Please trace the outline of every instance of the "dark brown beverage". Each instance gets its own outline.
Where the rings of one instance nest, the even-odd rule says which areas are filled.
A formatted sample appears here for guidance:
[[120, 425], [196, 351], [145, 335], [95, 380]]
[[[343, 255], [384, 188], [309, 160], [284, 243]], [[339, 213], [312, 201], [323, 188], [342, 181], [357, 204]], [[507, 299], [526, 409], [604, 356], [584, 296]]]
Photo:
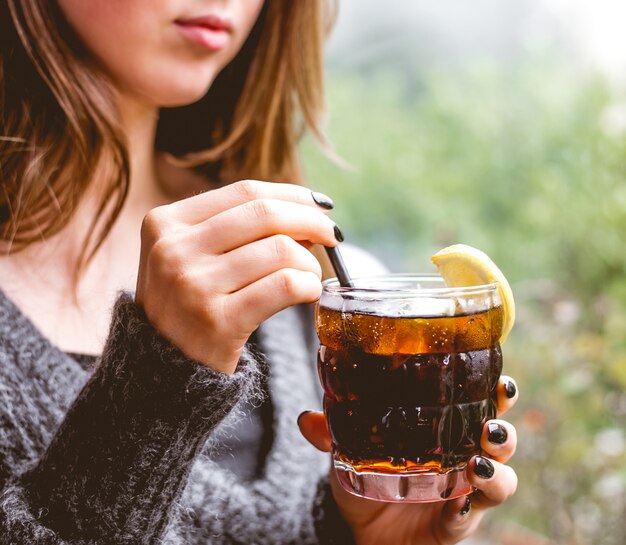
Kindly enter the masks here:
[[470, 493], [472, 488], [465, 472], [470, 457], [481, 452], [480, 439], [485, 421], [496, 416], [495, 404], [497, 383], [502, 369], [502, 358], [499, 342], [502, 333], [504, 314], [496, 284], [448, 289], [440, 277], [424, 275], [388, 275], [357, 280], [353, 287], [341, 287], [334, 281], [325, 283], [316, 314], [316, 326], [320, 342], [318, 369], [324, 392], [324, 407], [332, 439], [334, 468], [339, 481], [345, 489], [360, 496], [387, 501], [424, 502], [456, 497]]
[[443, 472], [464, 463], [479, 450], [481, 431], [486, 420], [495, 417], [495, 392], [502, 365], [502, 356], [498, 341], [502, 327], [502, 306], [477, 313], [454, 316], [398, 318], [356, 313], [348, 314], [326, 308], [318, 309], [317, 323], [320, 345], [318, 367], [325, 394], [325, 408], [337, 459], [346, 463], [358, 472], [396, 473]]

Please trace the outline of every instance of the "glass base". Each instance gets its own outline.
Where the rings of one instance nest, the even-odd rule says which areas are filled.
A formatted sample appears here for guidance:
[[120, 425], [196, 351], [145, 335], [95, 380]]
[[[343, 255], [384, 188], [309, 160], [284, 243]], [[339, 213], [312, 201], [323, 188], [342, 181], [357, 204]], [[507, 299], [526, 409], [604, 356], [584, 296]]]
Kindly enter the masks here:
[[444, 473], [389, 474], [365, 472], [361, 473], [356, 471], [352, 467], [336, 460], [334, 464], [336, 475], [344, 490], [361, 497], [379, 501], [392, 502], [424, 503], [451, 499], [469, 494], [474, 490], [466, 476], [466, 466], [456, 468]]

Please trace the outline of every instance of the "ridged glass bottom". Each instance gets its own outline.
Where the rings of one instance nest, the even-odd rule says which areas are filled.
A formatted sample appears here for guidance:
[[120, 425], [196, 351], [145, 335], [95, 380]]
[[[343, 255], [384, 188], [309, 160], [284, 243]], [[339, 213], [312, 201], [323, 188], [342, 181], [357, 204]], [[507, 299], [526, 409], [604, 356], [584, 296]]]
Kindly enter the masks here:
[[368, 472], [357, 472], [350, 466], [338, 460], [334, 460], [335, 471], [340, 483], [345, 490], [360, 497], [387, 502], [422, 503], [439, 501], [451, 499], [469, 494], [474, 490], [466, 476], [466, 465], [452, 469], [444, 473], [395, 474], [387, 474]]

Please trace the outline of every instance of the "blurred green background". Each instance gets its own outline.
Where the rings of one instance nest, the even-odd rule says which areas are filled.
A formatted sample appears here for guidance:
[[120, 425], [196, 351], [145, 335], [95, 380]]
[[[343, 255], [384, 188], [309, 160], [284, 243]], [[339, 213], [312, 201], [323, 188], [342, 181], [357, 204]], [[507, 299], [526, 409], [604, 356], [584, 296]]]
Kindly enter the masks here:
[[[522, 399], [506, 418], [516, 425], [521, 440], [512, 464], [521, 479], [516, 496], [488, 515], [481, 534], [466, 543], [497, 545], [623, 545], [626, 541], [626, 118], [626, 93], [620, 76], [621, 60], [626, 58], [626, 40], [608, 68], [585, 40], [584, 30], [571, 23], [571, 12], [559, 12], [540, 1], [500, 3], [476, 0], [470, 9], [459, 0], [444, 0], [429, 11], [423, 4], [388, 0], [386, 20], [370, 1], [342, 3], [340, 17], [328, 60], [328, 138], [348, 167], [331, 162], [310, 140], [303, 145], [305, 170], [312, 185], [335, 199], [333, 216], [349, 239], [381, 258], [393, 271], [431, 271], [430, 256], [445, 245], [462, 242], [487, 251], [510, 281], [516, 298], [518, 321], [504, 348], [505, 372], [518, 380]], [[357, 9], [375, 14], [368, 25], [354, 17]], [[605, 12], [607, 25], [618, 15]]]

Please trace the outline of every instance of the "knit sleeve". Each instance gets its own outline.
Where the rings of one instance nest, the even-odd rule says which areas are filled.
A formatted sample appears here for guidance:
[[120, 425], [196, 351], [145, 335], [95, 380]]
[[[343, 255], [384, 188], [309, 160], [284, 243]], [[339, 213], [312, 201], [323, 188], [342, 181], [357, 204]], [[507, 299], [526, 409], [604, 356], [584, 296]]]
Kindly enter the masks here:
[[[90, 543], [143, 544], [158, 543], [166, 527], [170, 513], [185, 486], [192, 463], [212, 431], [240, 399], [253, 394], [257, 374], [255, 360], [245, 351], [233, 376], [219, 373], [190, 360], [155, 331], [129, 295], [124, 295], [117, 301], [110, 333], [100, 362], [89, 380], [74, 401], [43, 455], [28, 472], [6, 477], [0, 497], [0, 544], [41, 544]], [[0, 419], [12, 422], [12, 412], [32, 410], [29, 406], [17, 407], [0, 407]]]

